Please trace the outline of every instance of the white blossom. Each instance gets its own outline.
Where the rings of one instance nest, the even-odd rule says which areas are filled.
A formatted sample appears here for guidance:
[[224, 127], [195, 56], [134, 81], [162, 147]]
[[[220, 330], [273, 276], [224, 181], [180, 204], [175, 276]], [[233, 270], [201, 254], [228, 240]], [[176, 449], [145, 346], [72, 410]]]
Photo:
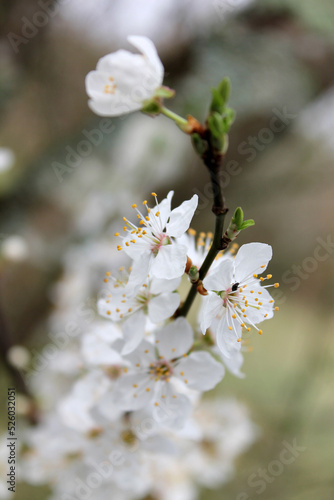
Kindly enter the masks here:
[[[272, 250], [270, 246], [262, 243], [250, 243], [241, 247], [234, 261], [224, 260], [215, 268], [215, 272], [207, 276], [203, 281], [203, 285], [209, 292], [209, 296], [205, 297], [201, 317], [201, 328], [203, 335], [209, 327], [214, 327], [218, 346], [226, 357], [230, 357], [238, 349], [237, 342], [241, 342], [242, 328], [250, 332], [252, 326], [262, 335], [262, 331], [255, 325], [273, 316], [273, 300], [265, 288], [261, 286], [261, 282], [273, 276], [269, 275], [265, 278], [258, 278], [258, 273], [264, 272], [272, 256]], [[268, 286], [279, 286], [276, 284]]]
[[140, 221], [140, 228], [124, 218], [125, 224], [123, 228], [126, 236], [116, 233], [122, 240], [122, 244], [118, 246], [119, 251], [123, 249], [134, 260], [128, 284], [135, 290], [145, 282], [148, 276], [164, 279], [173, 279], [181, 277], [185, 269], [187, 258], [187, 248], [183, 245], [178, 244], [174, 239], [180, 237], [189, 227], [192, 218], [197, 207], [198, 196], [194, 195], [190, 200], [185, 201], [177, 208], [171, 210], [171, 200], [174, 193], [170, 191], [166, 198], [158, 204], [156, 193], [152, 193], [156, 201], [156, 208], [149, 208], [146, 199], [143, 203], [147, 211], [146, 217], [139, 211], [136, 204], [131, 205], [137, 211], [137, 217]]
[[133, 353], [127, 356], [132, 365], [130, 369], [125, 369], [126, 373], [117, 380], [113, 395], [114, 406], [120, 407], [123, 411], [134, 411], [152, 405], [154, 417], [166, 425], [175, 425], [182, 426], [190, 410], [190, 402], [188, 398], [176, 390], [173, 382], [173, 378], [180, 379], [187, 387], [203, 392], [211, 389], [224, 377], [224, 369], [222, 365], [213, 359], [208, 352], [196, 351], [188, 354], [193, 344], [193, 332], [187, 320], [181, 317], [155, 333], [155, 346], [144, 340]]
[[162, 84], [164, 73], [164, 69], [153, 42], [145, 36], [129, 36], [128, 41], [143, 53], [134, 54], [124, 50], [119, 50], [105, 56], [98, 61], [96, 70], [89, 73], [86, 78], [86, 91], [90, 98], [89, 103], [90, 108], [97, 114], [101, 116], [118, 116], [139, 110], [143, 107], [146, 100], [154, 97], [156, 91]]

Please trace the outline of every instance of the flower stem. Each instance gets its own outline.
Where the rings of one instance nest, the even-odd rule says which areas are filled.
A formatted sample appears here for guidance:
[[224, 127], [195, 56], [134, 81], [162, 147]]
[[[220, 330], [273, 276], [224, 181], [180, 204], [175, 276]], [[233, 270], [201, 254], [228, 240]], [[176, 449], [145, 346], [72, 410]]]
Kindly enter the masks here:
[[188, 125], [188, 121], [179, 115], [170, 110], [164, 106], [162, 106], [161, 111], [161, 113], [175, 122], [177, 126], [183, 130]]
[[225, 200], [223, 194], [222, 187], [219, 178], [219, 174], [222, 167], [222, 156], [218, 155], [217, 156], [211, 155], [203, 159], [209, 171], [214, 195], [214, 201], [212, 211], [215, 216], [215, 229], [213, 241], [209, 251], [199, 271], [199, 281], [193, 284], [184, 303], [178, 311], [176, 316], [186, 316], [188, 313], [197, 295], [197, 288], [200, 281], [203, 280], [219, 252], [225, 247], [223, 240], [224, 222], [226, 214], [228, 210], [225, 206]]

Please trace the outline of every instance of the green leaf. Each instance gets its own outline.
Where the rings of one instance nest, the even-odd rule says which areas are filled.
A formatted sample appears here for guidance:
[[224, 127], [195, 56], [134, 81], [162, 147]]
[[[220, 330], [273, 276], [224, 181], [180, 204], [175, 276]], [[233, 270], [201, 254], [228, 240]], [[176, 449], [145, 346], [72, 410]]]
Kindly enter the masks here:
[[244, 216], [243, 211], [241, 207], [238, 207], [235, 211], [234, 215], [233, 216], [232, 220], [236, 225], [238, 229], [239, 229], [243, 222], [243, 218]]
[[224, 111], [224, 102], [222, 97], [218, 89], [214, 88], [211, 89], [212, 95], [212, 99], [210, 107], [210, 112], [216, 112], [220, 114], [221, 115]]
[[255, 225], [255, 224], [254, 220], [250, 220], [252, 219], [248, 220], [247, 220], [243, 222], [239, 229], [242, 230], [243, 230], [254, 225]]
[[226, 77], [219, 83], [218, 90], [222, 99], [224, 106], [228, 101], [230, 96], [231, 86], [230, 78]]

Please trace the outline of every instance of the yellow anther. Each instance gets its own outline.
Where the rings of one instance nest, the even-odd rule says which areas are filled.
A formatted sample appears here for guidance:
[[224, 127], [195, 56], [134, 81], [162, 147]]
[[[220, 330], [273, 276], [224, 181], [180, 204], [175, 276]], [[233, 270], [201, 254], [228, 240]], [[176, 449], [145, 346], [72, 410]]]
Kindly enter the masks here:
[[228, 326], [228, 329], [232, 331], [234, 329], [230, 326]]
[[280, 287], [279, 286], [279, 283], [275, 283], [274, 286], [276, 288]]
[[260, 277], [260, 281], [263, 282], [264, 280], [264, 278], [262, 277]]
[[249, 332], [252, 330], [250, 329], [252, 328], [248, 327], [245, 329]]
[[182, 370], [180, 373], [181, 376], [184, 376], [184, 372]]
[[153, 403], [156, 405], [154, 406], [159, 406], [159, 403], [157, 402]]
[[261, 268], [265, 268], [266, 266], [267, 265], [262, 265]]
[[279, 307], [275, 307], [275, 311], [279, 311]]
[[187, 384], [188, 382], [188, 380], [186, 379], [184, 379], [184, 383]]
[[241, 342], [241, 338], [239, 338], [238, 337], [237, 342]]
[[124, 367], [123, 371], [125, 372], [123, 373], [127, 373], [128, 372], [128, 368]]
[[106, 272], [106, 276], [110, 276], [111, 274], [111, 272]]
[[150, 220], [149, 216], [145, 216], [145, 218], [148, 222]]
[[119, 235], [119, 233], [117, 232], [114, 234], [117, 238]]
[[253, 289], [252, 291], [251, 289], [250, 293], [254, 293]]
[[232, 317], [234, 319], [238, 318], [237, 317], [236, 314], [233, 314]]
[[151, 195], [155, 197], [158, 195], [154, 192], [152, 192]]
[[143, 205], [146, 205], [147, 204], [147, 200], [144, 200], [143, 203]]
[[128, 246], [129, 246], [129, 242], [125, 242], [125, 245]]
[[129, 313], [132, 312], [132, 308], [129, 308], [128, 311]]
[[189, 234], [193, 236], [197, 235], [196, 234], [196, 231], [194, 229], [190, 228], [189, 227], [188, 232]]
[[105, 283], [108, 283], [109, 280], [106, 278], [104, 280]]
[[275, 300], [270, 300], [269, 303], [273, 303], [274, 301]]
[[117, 247], [118, 252], [119, 251], [123, 249], [122, 248], [119, 244]]
[[143, 352], [148, 353], [149, 353], [149, 350], [147, 349]]
[[146, 392], [150, 392], [150, 388], [146, 388]]
[[133, 387], [136, 388], [139, 386], [137, 384], [133, 384]]
[[240, 327], [241, 325], [241, 327], [245, 327], [245, 323], [241, 323]]
[[259, 276], [257, 274], [253, 274], [253, 277], [256, 278]]
[[155, 214], [155, 216], [159, 217], [160, 216], [160, 212], [158, 210]]
[[123, 228], [123, 231], [127, 231], [127, 227], [125, 225]]
[[269, 315], [267, 314], [265, 314], [264, 317], [265, 318]]
[[123, 221], [127, 222], [127, 220], [124, 216], [123, 219]]
[[138, 205], [134, 204], [132, 206], [133, 209], [137, 208], [137, 206]]
[[258, 330], [258, 332], [261, 336], [263, 333], [263, 331], [262, 330]]
[[258, 301], [258, 298], [255, 298], [255, 301]]
[[134, 398], [137, 398], [137, 394], [135, 392], [133, 395]]
[[271, 273], [270, 275], [269, 273], [267, 276], [267, 279], [271, 279], [272, 277]]
[[261, 302], [259, 302], [258, 305], [262, 306], [264, 304]]
[[260, 291], [257, 293], [260, 295], [263, 293]]
[[109, 309], [107, 312], [108, 315], [111, 315], [111, 311]]
[[174, 348], [172, 348], [172, 352], [175, 352], [176, 349]]
[[120, 311], [119, 307], [118, 309], [117, 307], [116, 312], [119, 313]]

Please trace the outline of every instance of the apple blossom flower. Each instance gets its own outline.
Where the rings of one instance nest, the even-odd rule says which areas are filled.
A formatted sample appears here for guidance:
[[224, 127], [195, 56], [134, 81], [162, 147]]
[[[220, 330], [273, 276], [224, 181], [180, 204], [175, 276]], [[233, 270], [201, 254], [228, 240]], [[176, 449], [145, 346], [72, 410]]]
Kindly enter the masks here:
[[175, 383], [178, 379], [188, 388], [200, 391], [207, 391], [213, 388], [224, 376], [224, 367], [207, 352], [198, 351], [188, 354], [193, 344], [193, 330], [185, 318], [180, 317], [155, 333], [155, 345], [144, 340], [137, 349], [126, 357], [132, 364], [131, 368], [125, 368], [125, 374], [117, 380], [113, 393], [113, 399], [115, 406], [120, 408], [124, 411], [134, 411], [151, 405], [154, 410], [154, 418], [168, 426], [182, 426], [191, 406], [188, 398], [177, 390]]
[[217, 346], [227, 358], [238, 349], [236, 342], [241, 342], [242, 328], [250, 332], [252, 326], [262, 335], [262, 331], [255, 325], [273, 316], [273, 300], [265, 288], [272, 286], [279, 287], [278, 282], [274, 285], [260, 286], [263, 281], [272, 277], [269, 273], [266, 278], [258, 277], [258, 273], [264, 272], [272, 256], [272, 246], [260, 243], [250, 243], [241, 247], [234, 261], [224, 260], [215, 268], [215, 272], [207, 276], [203, 281], [203, 285], [209, 294], [204, 300], [204, 304], [201, 315], [201, 330], [204, 335], [208, 327], [214, 327], [217, 341]]
[[123, 229], [127, 235], [123, 237], [118, 233], [114, 234], [122, 239], [122, 244], [117, 246], [118, 250], [124, 250], [134, 261], [128, 284], [129, 288], [137, 289], [146, 281], [147, 276], [164, 279], [173, 279], [181, 277], [185, 269], [187, 258], [187, 248], [183, 245], [178, 244], [175, 238], [179, 238], [189, 227], [190, 223], [198, 204], [198, 196], [194, 195], [190, 200], [186, 200], [178, 207], [171, 211], [171, 200], [174, 193], [170, 191], [165, 199], [158, 203], [156, 193], [152, 193], [156, 201], [155, 209], [148, 207], [146, 199], [143, 203], [147, 211], [146, 217], [139, 211], [136, 204], [131, 205], [136, 211], [140, 224], [140, 228], [123, 217], [125, 224]]
[[86, 78], [86, 90], [89, 97], [89, 105], [93, 112], [101, 116], [118, 116], [142, 109], [146, 101], [154, 97], [155, 93], [161, 86], [164, 74], [164, 69], [153, 43], [150, 39], [144, 36], [129, 36], [128, 41], [135, 47], [143, 53], [134, 54], [125, 50], [119, 50], [105, 56], [98, 61], [96, 70], [89, 73]]

